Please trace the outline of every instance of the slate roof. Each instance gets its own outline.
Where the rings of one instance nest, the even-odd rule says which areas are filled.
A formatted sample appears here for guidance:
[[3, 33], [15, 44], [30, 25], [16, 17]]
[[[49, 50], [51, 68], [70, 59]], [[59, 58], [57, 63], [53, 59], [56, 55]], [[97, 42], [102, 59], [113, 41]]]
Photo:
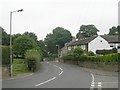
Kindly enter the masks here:
[[94, 36], [86, 38], [76, 41], [75, 41], [67, 45], [69, 46], [82, 45], [88, 44], [90, 42], [96, 38], [98, 36]]
[[119, 42], [120, 44], [120, 40], [118, 40], [118, 35], [101, 35], [102, 39], [103, 38], [110, 43], [118, 43]]
[[[97, 37], [99, 36], [93, 36], [91, 37], [90, 37], [79, 40], [69, 43], [67, 46], [74, 46], [79, 45], [83, 45], [87, 44], [93, 40]], [[118, 35], [100, 35], [100, 36], [110, 43], [120, 43], [120, 41], [118, 39]]]

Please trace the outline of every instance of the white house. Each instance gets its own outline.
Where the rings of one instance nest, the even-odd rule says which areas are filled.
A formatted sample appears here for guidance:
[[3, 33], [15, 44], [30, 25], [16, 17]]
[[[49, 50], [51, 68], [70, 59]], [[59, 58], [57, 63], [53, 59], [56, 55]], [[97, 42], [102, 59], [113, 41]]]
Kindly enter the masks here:
[[[71, 50], [77, 46], [80, 46], [86, 53], [90, 51], [94, 52], [96, 55], [96, 50], [104, 50], [102, 49], [108, 50], [113, 48], [117, 48], [118, 47], [118, 43], [119, 45], [120, 43], [118, 40], [118, 36], [116, 35], [101, 35], [97, 36], [94, 36], [86, 38], [83, 38], [75, 41], [75, 40], [71, 42], [66, 44], [66, 52], [70, 51]], [[63, 53], [62, 50], [64, 49], [61, 49], [62, 54]]]

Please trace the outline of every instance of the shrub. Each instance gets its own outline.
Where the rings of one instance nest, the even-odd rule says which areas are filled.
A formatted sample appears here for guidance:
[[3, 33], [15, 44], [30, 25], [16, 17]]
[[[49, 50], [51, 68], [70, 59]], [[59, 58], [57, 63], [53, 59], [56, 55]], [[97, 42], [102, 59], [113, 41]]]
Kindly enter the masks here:
[[90, 51], [88, 52], [88, 56], [94, 56], [94, 52]]
[[10, 63], [10, 47], [8, 46], [2, 46], [2, 64], [5, 65], [9, 65]]
[[101, 56], [87, 56], [87, 59], [85, 60], [89, 61], [100, 62], [106, 62], [104, 63], [112, 62], [110, 63], [118, 62], [118, 53], [113, 53], [115, 54], [109, 54]]
[[117, 53], [117, 49], [115, 48], [108, 50], [103, 49], [105, 50], [96, 50], [97, 55], [98, 54], [107, 55], [105, 54]]
[[79, 60], [84, 62], [85, 61], [87, 60], [87, 56], [85, 55], [81, 55]]
[[27, 50], [25, 54], [25, 61], [29, 70], [31, 71], [35, 71], [39, 69], [40, 65], [41, 56], [38, 50], [34, 49], [30, 49], [32, 50]]
[[79, 60], [81, 55], [84, 53], [82, 49], [80, 47], [76, 47], [73, 51], [73, 55], [77, 61], [78, 60]]
[[62, 59], [65, 60], [75, 60], [74, 56], [70, 55], [63, 55]]

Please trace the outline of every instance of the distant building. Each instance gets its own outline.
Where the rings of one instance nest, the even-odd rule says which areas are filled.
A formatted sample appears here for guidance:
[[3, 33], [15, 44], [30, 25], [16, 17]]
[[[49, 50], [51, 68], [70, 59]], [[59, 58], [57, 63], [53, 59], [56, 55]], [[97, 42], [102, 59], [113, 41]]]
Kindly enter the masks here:
[[78, 46], [79, 46], [83, 49], [85, 53], [88, 53], [90, 51], [94, 52], [96, 55], [96, 50], [104, 50], [102, 49], [108, 50], [113, 48], [117, 48], [120, 43], [118, 40], [118, 35], [98, 35], [94, 36], [86, 38], [80, 38], [77, 40], [75, 40], [75, 39], [70, 42], [65, 44], [65, 48], [64, 46], [61, 50], [61, 56], [64, 52], [65, 53], [72, 50], [74, 48]]

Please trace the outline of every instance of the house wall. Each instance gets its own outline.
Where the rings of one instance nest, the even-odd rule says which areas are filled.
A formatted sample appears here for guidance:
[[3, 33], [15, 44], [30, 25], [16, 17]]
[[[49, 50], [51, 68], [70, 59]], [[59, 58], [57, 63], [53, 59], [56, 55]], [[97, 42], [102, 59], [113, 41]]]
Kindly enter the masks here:
[[93, 51], [96, 55], [96, 50], [100, 50], [107, 49], [105, 50], [109, 49], [112, 49], [114, 47], [110, 47], [110, 45], [105, 39], [100, 36], [98, 36], [98, 37], [91, 41], [88, 45], [88, 51]]

